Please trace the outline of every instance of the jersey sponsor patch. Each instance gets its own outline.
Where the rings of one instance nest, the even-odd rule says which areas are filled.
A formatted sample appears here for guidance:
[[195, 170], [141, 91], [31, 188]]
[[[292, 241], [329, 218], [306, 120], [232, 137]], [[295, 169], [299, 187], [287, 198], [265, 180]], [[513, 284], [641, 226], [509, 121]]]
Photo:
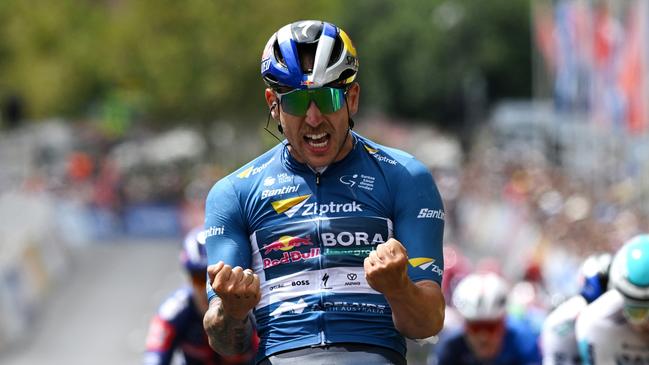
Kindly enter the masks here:
[[270, 189], [266, 189], [262, 191], [261, 195], [261, 199], [265, 199], [276, 196], [283, 195], [291, 193], [295, 193], [299, 190], [300, 184], [296, 184], [298, 185], [294, 185], [284, 186], [280, 188]]
[[307, 194], [309, 195], [304, 195], [290, 198], [276, 201], [272, 202], [271, 204], [276, 213], [281, 214], [283, 213], [290, 218], [302, 207], [311, 196], [311, 194]]
[[296, 302], [292, 302], [288, 301], [284, 302], [273, 311], [269, 314], [276, 318], [285, 313], [288, 312], [295, 314], [301, 314], [307, 306], [307, 304], [304, 299], [300, 299]]
[[437, 210], [426, 208], [422, 208], [419, 212], [417, 216], [418, 219], [428, 218], [433, 219], [439, 219], [443, 221], [445, 217], [445, 212], [441, 209], [437, 209]]
[[295, 237], [285, 235], [287, 236], [281, 236], [278, 240], [264, 246], [262, 249], [266, 255], [273, 251], [289, 251], [297, 247], [304, 246], [313, 246], [310, 236], [304, 237]]
[[296, 215], [296, 213], [300, 212], [299, 216], [310, 216], [317, 215], [321, 216], [331, 213], [348, 213], [363, 212], [363, 208], [361, 204], [356, 201], [341, 203], [342, 202], [314, 203], [307, 203], [308, 199], [313, 195], [310, 194], [274, 201], [270, 203], [276, 213], [285, 215], [290, 218]]
[[290, 263], [295, 263], [301, 261], [319, 257], [320, 255], [320, 248], [312, 248], [306, 252], [294, 251], [290, 252], [284, 252], [281, 257], [276, 259], [268, 258], [263, 258], [263, 268], [266, 269], [279, 265], [282, 265]]
[[435, 259], [423, 257], [413, 258], [408, 260], [411, 266], [419, 268], [425, 271], [429, 270], [441, 276], [443, 273], [442, 269], [437, 265], [435, 263]]
[[223, 235], [225, 231], [225, 227], [224, 226], [218, 227], [214, 226], [210, 226], [200, 234], [204, 235], [204, 238], [207, 238], [218, 235]]
[[356, 188], [363, 189], [371, 192], [374, 188], [375, 177], [371, 176], [362, 174], [353, 174], [351, 175], [344, 175], [339, 178], [339, 181], [343, 184], [348, 186], [351, 188]]
[[257, 174], [264, 170], [267, 167], [271, 164], [274, 159], [274, 157], [269, 160], [261, 165], [256, 167], [254, 165], [250, 166], [242, 171], [242, 172], [236, 175], [238, 178], [243, 179], [248, 178]]
[[391, 165], [396, 165], [397, 161], [393, 159], [391, 159], [379, 153], [381, 151], [380, 150], [372, 148], [366, 145], [365, 144], [365, 149], [376, 159], [381, 162], [387, 163]]

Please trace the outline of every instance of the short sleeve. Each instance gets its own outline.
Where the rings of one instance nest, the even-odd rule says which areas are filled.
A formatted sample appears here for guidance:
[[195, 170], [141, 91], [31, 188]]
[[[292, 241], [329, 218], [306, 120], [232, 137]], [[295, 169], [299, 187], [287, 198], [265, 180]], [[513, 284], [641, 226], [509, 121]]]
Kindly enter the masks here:
[[409, 262], [408, 273], [412, 281], [433, 280], [441, 285], [443, 270], [443, 241], [444, 219], [445, 213], [441, 197], [431, 174], [425, 166], [413, 158], [406, 166], [407, 173], [399, 179], [396, 185], [397, 189], [394, 196], [395, 205], [394, 228], [395, 238], [404, 244], [408, 252]]
[[[208, 264], [211, 265], [221, 261], [233, 267], [238, 266], [249, 268], [251, 264], [251, 252], [249, 239], [239, 198], [229, 179], [225, 178], [215, 184], [207, 196], [205, 207], [205, 217], [206, 247], [208, 258]], [[207, 292], [209, 301], [216, 295], [208, 285]]]

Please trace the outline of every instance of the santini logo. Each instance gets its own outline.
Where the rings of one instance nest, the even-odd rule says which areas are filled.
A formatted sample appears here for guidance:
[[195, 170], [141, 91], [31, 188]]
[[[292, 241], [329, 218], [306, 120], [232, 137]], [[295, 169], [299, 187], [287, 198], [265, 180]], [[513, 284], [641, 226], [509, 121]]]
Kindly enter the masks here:
[[422, 208], [417, 216], [417, 218], [434, 218], [442, 220], [444, 220], [445, 215], [444, 211], [440, 209], [436, 210], [426, 208]]
[[279, 195], [283, 195], [297, 192], [300, 186], [300, 184], [293, 186], [284, 186], [280, 188], [263, 190], [261, 195], [261, 199], [265, 199], [271, 197]]

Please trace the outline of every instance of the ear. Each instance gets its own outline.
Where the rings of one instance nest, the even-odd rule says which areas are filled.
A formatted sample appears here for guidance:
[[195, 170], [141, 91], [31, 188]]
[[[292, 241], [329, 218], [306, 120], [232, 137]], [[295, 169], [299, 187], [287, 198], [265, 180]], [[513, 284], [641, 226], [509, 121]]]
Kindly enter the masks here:
[[349, 111], [352, 116], [356, 114], [358, 110], [360, 94], [360, 85], [355, 81], [350, 87], [347, 92], [347, 98], [346, 102], [348, 103]]
[[277, 119], [279, 115], [278, 109], [278, 105], [279, 101], [275, 93], [272, 89], [268, 88], [266, 88], [265, 93], [265, 98], [268, 106], [270, 110], [271, 114], [274, 119]]

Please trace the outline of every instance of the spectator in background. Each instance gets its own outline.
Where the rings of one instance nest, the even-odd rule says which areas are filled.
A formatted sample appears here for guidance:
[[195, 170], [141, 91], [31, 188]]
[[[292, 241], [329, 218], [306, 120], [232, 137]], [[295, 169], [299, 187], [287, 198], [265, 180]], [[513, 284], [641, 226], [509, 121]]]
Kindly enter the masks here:
[[144, 365], [171, 365], [175, 354], [183, 358], [183, 363], [187, 365], [235, 365], [252, 364], [257, 340], [254, 335], [250, 352], [236, 356], [228, 357], [220, 356], [210, 348], [202, 323], [204, 314], [208, 307], [207, 298], [205, 294], [207, 259], [205, 248], [205, 235], [201, 226], [189, 231], [184, 240], [180, 257], [180, 261], [187, 273], [190, 285], [178, 289], [163, 302], [158, 311], [151, 321], [146, 341], [146, 352], [144, 358]]
[[607, 290], [609, 278], [609, 270], [611, 262], [611, 255], [607, 253], [597, 253], [588, 256], [581, 266], [579, 276], [581, 287], [580, 293], [570, 298], [555, 308], [548, 316], [543, 324], [541, 336], [541, 346], [544, 365], [581, 364], [575, 332], [575, 326], [576, 318], [583, 309]]
[[582, 310], [576, 322], [576, 337], [583, 364], [647, 364], [649, 357], [649, 234], [643, 234], [634, 237], [627, 241], [616, 253], [610, 268], [610, 284], [613, 290], [608, 291]]
[[8, 129], [14, 129], [19, 127], [24, 118], [24, 105], [23, 98], [18, 95], [14, 93], [4, 98], [2, 105], [2, 114], [0, 119], [3, 123]]
[[541, 364], [541, 358], [537, 345], [537, 336], [527, 326], [523, 326], [514, 320], [507, 317], [507, 305], [509, 290], [509, 286], [503, 278], [492, 272], [476, 272], [465, 277], [458, 285], [453, 294], [453, 304], [457, 311], [464, 320], [464, 326], [443, 340], [436, 347], [438, 365], [471, 365], [492, 364], [497, 365], [534, 364]]

